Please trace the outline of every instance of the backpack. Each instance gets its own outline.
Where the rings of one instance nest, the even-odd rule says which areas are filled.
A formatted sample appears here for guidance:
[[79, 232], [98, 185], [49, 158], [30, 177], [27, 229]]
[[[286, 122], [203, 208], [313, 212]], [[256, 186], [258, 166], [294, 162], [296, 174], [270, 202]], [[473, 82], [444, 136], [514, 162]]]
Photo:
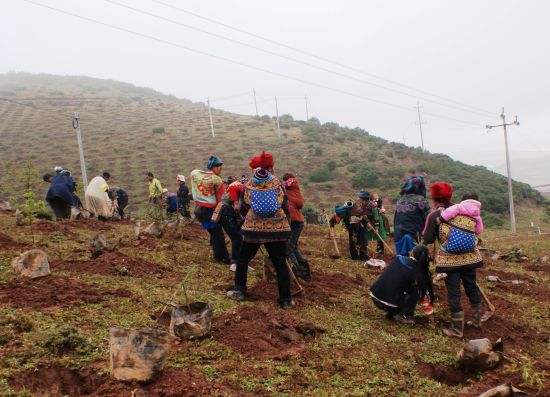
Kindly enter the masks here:
[[250, 190], [250, 206], [256, 215], [266, 218], [272, 217], [278, 212], [281, 207], [278, 199], [279, 193], [279, 187], [277, 186], [272, 189], [268, 190]]
[[476, 250], [477, 242], [477, 238], [474, 231], [475, 229], [475, 220], [467, 216], [459, 215], [446, 222], [444, 220], [440, 225], [440, 247], [444, 252], [452, 254], [463, 254], [473, 252]]

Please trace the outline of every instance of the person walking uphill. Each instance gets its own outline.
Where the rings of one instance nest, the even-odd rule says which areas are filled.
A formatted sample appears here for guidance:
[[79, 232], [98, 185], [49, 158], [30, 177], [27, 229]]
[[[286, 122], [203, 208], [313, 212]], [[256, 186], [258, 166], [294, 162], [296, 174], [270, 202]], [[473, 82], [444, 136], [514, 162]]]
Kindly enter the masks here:
[[444, 334], [451, 337], [462, 338], [464, 325], [464, 314], [461, 302], [460, 284], [462, 283], [473, 310], [473, 318], [472, 325], [478, 328], [481, 326], [481, 296], [476, 280], [476, 269], [483, 266], [482, 258], [478, 248], [475, 233], [476, 221], [468, 216], [458, 215], [447, 221], [442, 220], [441, 215], [446, 209], [452, 206], [451, 200], [452, 196], [452, 186], [446, 183], [436, 183], [431, 186], [430, 190], [434, 204], [434, 210], [428, 215], [423, 233], [423, 239], [426, 244], [434, 243], [434, 260], [437, 273], [446, 273], [445, 283], [447, 288], [447, 297], [451, 313], [451, 327], [443, 329]]
[[397, 255], [408, 255], [410, 251], [414, 248], [415, 243], [420, 241], [427, 215], [430, 212], [429, 203], [426, 197], [426, 187], [423, 177], [419, 176], [410, 176], [404, 183], [400, 191], [401, 196], [396, 204], [394, 220], [394, 236], [396, 251]]
[[304, 227], [304, 219], [301, 212], [304, 202], [298, 181], [293, 174], [289, 173], [283, 174], [283, 183], [285, 187], [288, 198], [289, 204], [291, 235], [290, 239], [287, 245], [287, 256], [294, 268], [296, 276], [306, 279], [310, 277], [310, 267], [308, 262], [302, 255], [298, 245], [299, 241], [300, 235]]
[[230, 264], [230, 258], [225, 243], [225, 237], [221, 225], [212, 220], [212, 216], [217, 205], [220, 201], [225, 191], [225, 185], [220, 176], [222, 171], [223, 163], [221, 159], [216, 156], [211, 156], [206, 165], [206, 170], [194, 169], [190, 175], [192, 193], [195, 204], [195, 215], [197, 220], [201, 222], [202, 226], [210, 235], [210, 243], [212, 247], [214, 261]]
[[254, 157], [250, 163], [251, 168], [257, 165], [263, 166], [255, 169], [251, 180], [244, 186], [240, 201], [241, 207], [248, 209], [242, 226], [243, 242], [239, 255], [235, 277], [235, 284], [232, 290], [227, 292], [227, 297], [240, 301], [244, 300], [246, 291], [248, 264], [255, 256], [261, 245], [264, 245], [276, 270], [279, 296], [279, 304], [282, 308], [287, 309], [293, 306], [290, 291], [290, 279], [288, 269], [286, 265], [286, 245], [291, 233], [287, 215], [288, 207], [288, 199], [282, 183], [272, 174], [273, 168], [273, 158], [270, 154], [263, 152], [261, 156]]

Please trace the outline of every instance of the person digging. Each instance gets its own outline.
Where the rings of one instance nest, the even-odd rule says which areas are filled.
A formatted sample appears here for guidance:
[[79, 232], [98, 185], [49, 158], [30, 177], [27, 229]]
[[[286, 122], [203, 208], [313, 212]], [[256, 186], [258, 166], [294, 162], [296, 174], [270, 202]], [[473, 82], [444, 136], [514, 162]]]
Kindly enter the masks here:
[[[380, 309], [386, 312], [386, 317], [394, 321], [405, 324], [414, 324], [414, 314], [417, 303], [422, 302], [426, 296], [433, 297], [431, 274], [429, 267], [429, 251], [427, 247], [423, 245], [416, 245], [409, 256], [397, 255], [380, 275], [370, 288], [370, 295], [375, 306]], [[424, 312], [430, 315], [432, 310], [431, 306], [432, 302], [428, 304], [423, 304]]]
[[[350, 259], [355, 260], [369, 260], [370, 258], [367, 252], [367, 247], [366, 230], [362, 222], [363, 210], [360, 204], [355, 202], [352, 200], [348, 200], [343, 205], [335, 206], [335, 214], [329, 221], [329, 225], [332, 229], [337, 224], [343, 221], [345, 227], [348, 232], [349, 247]], [[359, 252], [358, 254], [357, 246], [359, 246]]]

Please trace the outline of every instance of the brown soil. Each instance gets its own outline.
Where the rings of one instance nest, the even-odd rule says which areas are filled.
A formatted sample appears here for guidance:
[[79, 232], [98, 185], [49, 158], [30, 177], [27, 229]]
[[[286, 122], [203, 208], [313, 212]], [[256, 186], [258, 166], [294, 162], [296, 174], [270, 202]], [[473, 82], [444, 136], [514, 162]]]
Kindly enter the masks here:
[[525, 392], [530, 396], [542, 396], [548, 394], [544, 394], [548, 389], [548, 380], [542, 388], [542, 394], [535, 388], [527, 386], [520, 386], [523, 382], [520, 373], [516, 372], [515, 373], [500, 371], [490, 371], [482, 373], [480, 380], [469, 386], [462, 389], [459, 395], [461, 397], [475, 397], [492, 388], [504, 384], [510, 384]]
[[547, 273], [550, 272], [550, 265], [549, 263], [543, 264], [539, 263], [535, 263], [533, 264], [532, 264], [524, 266], [525, 269], [530, 271], [537, 272], [543, 272]]
[[110, 230], [114, 227], [110, 223], [97, 220], [98, 219], [79, 219], [77, 220], [64, 220], [59, 223], [62, 225], [75, 228], [91, 230], [96, 231], [105, 231]]
[[464, 371], [463, 369], [453, 366], [447, 366], [439, 364], [431, 364], [423, 363], [418, 365], [418, 372], [420, 376], [433, 379], [438, 382], [453, 386], [466, 383], [466, 382], [475, 376], [470, 372]]
[[6, 234], [0, 233], [0, 246], [5, 249], [8, 248], [25, 248], [30, 247], [30, 244], [25, 242], [19, 242], [14, 240]]
[[198, 221], [196, 221], [192, 224], [184, 224], [180, 228], [181, 232], [181, 236], [180, 236], [182, 240], [187, 240], [206, 239], [208, 238], [208, 234], [205, 229], [204, 231]]
[[481, 277], [485, 278], [487, 276], [491, 275], [499, 277], [502, 281], [515, 280], [519, 280], [529, 283], [533, 284], [537, 281], [532, 277], [528, 275], [519, 274], [498, 270], [494, 267], [484, 268], [486, 267], [479, 269], [478, 274], [478, 278]]
[[217, 341], [230, 347], [234, 350], [246, 356], [261, 359], [269, 358], [274, 359], [285, 359], [293, 355], [300, 354], [306, 350], [308, 341], [325, 331], [311, 324], [304, 323], [293, 317], [285, 311], [258, 307], [244, 306], [234, 313], [223, 314], [213, 320], [212, 334]]
[[71, 370], [63, 367], [43, 367], [35, 371], [19, 373], [13, 376], [10, 381], [10, 386], [17, 390], [27, 389], [35, 395], [46, 395], [52, 397], [74, 396], [105, 397], [114, 396], [159, 397], [199, 396], [206, 395], [247, 395], [232, 386], [217, 384], [207, 381], [201, 373], [193, 370], [185, 370], [167, 369], [163, 371], [157, 379], [146, 385], [132, 384], [126, 384], [96, 373], [89, 368], [82, 371]]
[[83, 303], [98, 303], [102, 301], [109, 295], [123, 297], [132, 297], [131, 292], [123, 289], [106, 290], [97, 288], [91, 285], [65, 277], [59, 276], [49, 276], [32, 280], [13, 280], [7, 283], [0, 285], [0, 302], [9, 304], [15, 307], [38, 309], [53, 309], [67, 307]]
[[119, 252], [106, 253], [92, 260], [83, 262], [65, 262], [53, 261], [52, 268], [60, 270], [64, 270], [74, 272], [83, 272], [96, 274], [143, 277], [146, 276], [163, 274], [168, 270], [157, 264], [132, 256], [128, 256]]
[[77, 239], [78, 237], [76, 233], [72, 231], [68, 224], [66, 224], [70, 221], [55, 222], [43, 221], [39, 221], [31, 225], [32, 230], [48, 234], [56, 232], [59, 232], [72, 239]]
[[154, 238], [150, 238], [143, 236], [141, 236], [139, 240], [135, 240], [123, 245], [128, 246], [139, 248], [144, 248], [150, 250], [155, 250], [157, 246], [159, 241], [158, 240]]
[[[313, 271], [310, 280], [306, 280], [298, 279], [304, 290], [302, 293], [294, 296], [293, 299], [299, 302], [312, 302], [324, 305], [333, 304], [337, 302], [339, 296], [355, 289], [360, 288], [363, 284], [363, 279], [358, 275], [354, 278], [342, 273], [326, 273], [319, 271]], [[278, 292], [276, 283], [271, 283], [261, 280], [247, 290], [247, 297], [252, 300], [264, 300], [276, 302], [278, 298]], [[293, 293], [298, 290], [291, 280], [291, 289]]]

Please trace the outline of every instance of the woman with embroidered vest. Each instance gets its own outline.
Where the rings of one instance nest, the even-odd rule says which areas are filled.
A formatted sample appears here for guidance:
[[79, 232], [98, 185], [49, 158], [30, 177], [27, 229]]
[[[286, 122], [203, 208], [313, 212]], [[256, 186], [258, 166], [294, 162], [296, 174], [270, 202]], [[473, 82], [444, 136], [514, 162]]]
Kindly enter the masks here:
[[427, 247], [423, 245], [417, 245], [412, 251], [410, 256], [405, 256], [397, 255], [389, 264], [370, 288], [370, 295], [375, 306], [380, 309], [386, 312], [387, 318], [401, 323], [410, 324], [414, 324], [414, 315], [416, 304], [425, 296], [433, 297], [431, 278], [431, 274], [429, 270], [429, 252]]
[[246, 291], [248, 264], [255, 256], [261, 245], [264, 245], [277, 273], [277, 278], [279, 297], [278, 302], [283, 309], [291, 308], [294, 304], [291, 298], [290, 289], [290, 280], [286, 260], [286, 245], [291, 233], [288, 217], [288, 199], [283, 184], [273, 174], [273, 156], [263, 151], [262, 155], [253, 158], [250, 163], [251, 168], [258, 167], [254, 169], [253, 176], [244, 187], [240, 200], [240, 206], [247, 209], [245, 219], [241, 229], [243, 241], [239, 255], [235, 277], [235, 284], [232, 290], [227, 292], [227, 297], [240, 301], [244, 300]]
[[240, 231], [243, 220], [243, 215], [240, 210], [239, 205], [240, 196], [245, 185], [249, 179], [245, 177], [241, 177], [241, 179], [231, 182], [228, 186], [216, 208], [212, 216], [212, 221], [219, 223], [231, 241], [232, 250], [231, 251], [231, 270], [236, 272], [236, 265], [242, 243], [242, 236]]
[[287, 257], [291, 262], [295, 270], [294, 271], [297, 277], [308, 279], [310, 276], [310, 267], [308, 262], [303, 256], [298, 246], [301, 233], [304, 227], [304, 219], [301, 212], [304, 202], [298, 181], [293, 174], [289, 173], [283, 174], [283, 183], [286, 189], [289, 204], [291, 235], [290, 239], [287, 245]]
[[206, 170], [202, 170], [196, 169], [192, 171], [190, 176], [193, 199], [195, 203], [195, 216], [202, 226], [210, 235], [210, 244], [212, 248], [214, 260], [221, 263], [230, 264], [229, 254], [225, 245], [225, 236], [223, 231], [221, 225], [211, 220], [214, 211], [225, 191], [225, 185], [220, 176], [222, 171], [223, 163], [221, 159], [216, 156], [211, 156], [206, 165]]
[[[428, 215], [423, 233], [423, 239], [426, 244], [434, 244], [434, 259], [437, 273], [446, 273], [445, 281], [447, 292], [447, 298], [451, 313], [451, 327], [442, 329], [444, 334], [451, 337], [462, 338], [464, 325], [464, 314], [461, 302], [460, 283], [464, 284], [464, 289], [469, 300], [473, 311], [473, 321], [468, 323], [477, 328], [481, 328], [481, 296], [476, 280], [476, 269], [483, 266], [482, 258], [478, 248], [475, 233], [476, 221], [468, 216], [458, 215], [448, 221], [441, 222], [441, 213], [453, 205], [451, 201], [453, 191], [452, 186], [446, 183], [435, 183], [430, 188], [434, 210]], [[467, 242], [470, 238], [472, 242], [471, 246], [467, 246]], [[452, 236], [459, 236], [457, 240]]]
[[423, 177], [419, 176], [411, 176], [404, 183], [400, 191], [400, 197], [396, 204], [394, 219], [394, 236], [396, 251], [397, 255], [407, 255], [414, 247], [416, 242], [421, 240], [422, 231], [428, 214], [430, 211], [430, 206], [426, 196], [426, 187]]

